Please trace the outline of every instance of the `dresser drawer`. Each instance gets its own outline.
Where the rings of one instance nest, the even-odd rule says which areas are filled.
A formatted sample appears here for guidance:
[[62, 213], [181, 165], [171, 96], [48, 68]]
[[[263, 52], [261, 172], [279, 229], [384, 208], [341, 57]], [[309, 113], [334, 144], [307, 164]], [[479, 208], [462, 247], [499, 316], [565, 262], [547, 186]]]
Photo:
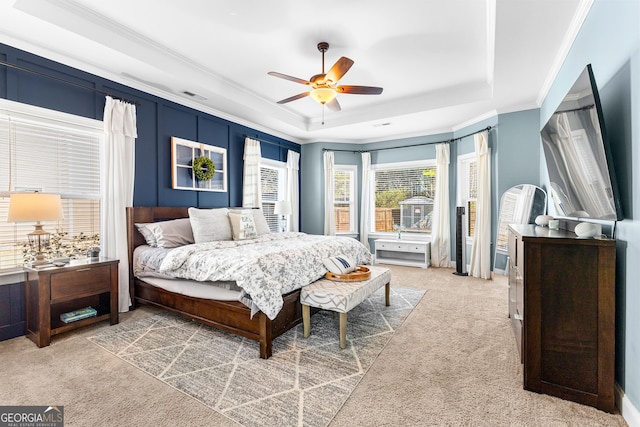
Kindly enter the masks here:
[[392, 247], [390, 246], [393, 244], [386, 242], [382, 242], [376, 241], [375, 246], [376, 249], [383, 249], [387, 250]]
[[392, 251], [407, 252], [424, 253], [426, 249], [426, 245], [420, 244], [409, 243], [399, 242], [395, 243], [385, 242], [376, 242], [376, 249], [382, 249]]
[[424, 244], [406, 244], [406, 251], [409, 252], [421, 253], [425, 253], [426, 249], [426, 245]]
[[63, 272], [51, 275], [51, 299], [52, 303], [80, 297], [94, 295], [110, 291], [111, 279], [109, 266], [104, 266], [100, 267], [90, 267], [73, 271]]

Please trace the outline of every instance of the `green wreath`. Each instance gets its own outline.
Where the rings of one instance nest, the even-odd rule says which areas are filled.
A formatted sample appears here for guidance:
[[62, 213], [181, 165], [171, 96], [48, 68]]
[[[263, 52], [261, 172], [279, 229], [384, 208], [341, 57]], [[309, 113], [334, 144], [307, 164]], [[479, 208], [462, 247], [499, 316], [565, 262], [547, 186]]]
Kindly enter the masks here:
[[215, 171], [215, 167], [213, 161], [207, 157], [202, 156], [194, 158], [192, 165], [193, 170], [196, 178], [202, 181], [207, 181], [213, 178]]

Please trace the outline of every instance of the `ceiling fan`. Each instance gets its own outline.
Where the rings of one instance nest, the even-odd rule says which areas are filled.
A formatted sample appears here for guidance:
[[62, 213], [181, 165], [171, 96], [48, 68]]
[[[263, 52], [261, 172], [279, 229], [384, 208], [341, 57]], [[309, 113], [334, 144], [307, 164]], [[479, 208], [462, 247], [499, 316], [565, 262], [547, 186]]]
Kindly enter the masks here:
[[326, 106], [333, 111], [340, 111], [341, 107], [336, 98], [337, 93], [355, 94], [376, 95], [382, 93], [383, 88], [378, 87], [364, 86], [344, 85], [336, 86], [339, 79], [342, 78], [355, 62], [347, 57], [341, 57], [331, 68], [325, 75], [325, 69], [324, 54], [329, 48], [328, 42], [320, 42], [317, 46], [318, 50], [322, 53], [322, 73], [314, 75], [308, 80], [306, 80], [272, 71], [267, 74], [305, 85], [311, 86], [312, 90], [301, 93], [277, 102], [279, 104], [287, 103], [304, 97], [309, 96], [319, 103]]

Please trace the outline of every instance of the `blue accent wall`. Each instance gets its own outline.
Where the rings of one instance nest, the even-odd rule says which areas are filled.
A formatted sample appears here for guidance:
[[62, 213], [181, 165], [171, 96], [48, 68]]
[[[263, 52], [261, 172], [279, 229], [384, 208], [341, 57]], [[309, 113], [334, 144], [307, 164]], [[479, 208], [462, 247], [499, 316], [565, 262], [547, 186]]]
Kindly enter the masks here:
[[[60, 79], [82, 86], [107, 92], [113, 96], [137, 101], [137, 126], [138, 136], [136, 140], [135, 157], [134, 206], [186, 206], [209, 207], [242, 206], [243, 155], [245, 135], [262, 141], [262, 155], [267, 158], [280, 161], [286, 161], [288, 150], [300, 152], [300, 145], [137, 90], [0, 43], [0, 59], [16, 65], [54, 78], [6, 67], [0, 65], [0, 97], [13, 101], [37, 106], [102, 121], [105, 102], [105, 95], [56, 80]], [[204, 192], [172, 189], [171, 162], [171, 136], [227, 148], [228, 192]], [[25, 329], [24, 296], [24, 284], [0, 285], [0, 340], [24, 335]]]
[[626, 419], [625, 408], [634, 407], [636, 425], [640, 422], [640, 319], [640, 262], [640, 220], [637, 215], [640, 211], [640, 180], [637, 175], [640, 168], [640, 76], [640, 3], [636, 0], [595, 0], [579, 32], [540, 109], [539, 129], [543, 126], [586, 65], [591, 64], [600, 95], [606, 129], [611, 147], [624, 217], [617, 225], [616, 300], [616, 381], [624, 391], [623, 414]]
[[26, 331], [25, 298], [25, 288], [24, 283], [13, 283], [11, 284], [4, 284], [0, 285], [0, 341], [24, 335]]
[[[106, 92], [113, 96], [138, 101], [137, 112], [137, 131], [135, 169], [134, 206], [190, 206], [207, 207], [240, 206], [242, 202], [243, 154], [245, 134], [262, 141], [262, 157], [286, 162], [287, 150], [301, 152], [300, 145], [283, 139], [176, 103], [61, 64], [0, 43], [0, 59], [24, 68], [86, 87]], [[95, 119], [102, 120], [105, 101], [105, 95], [37, 74], [0, 66], [0, 97], [14, 101]], [[228, 191], [224, 193], [175, 190], [171, 188], [171, 136], [227, 148]]]

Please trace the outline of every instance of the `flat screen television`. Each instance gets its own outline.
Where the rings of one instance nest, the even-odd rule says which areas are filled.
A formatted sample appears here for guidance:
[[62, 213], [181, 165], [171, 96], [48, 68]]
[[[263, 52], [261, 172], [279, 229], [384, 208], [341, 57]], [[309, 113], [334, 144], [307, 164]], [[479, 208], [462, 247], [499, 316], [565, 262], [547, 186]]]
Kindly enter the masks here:
[[557, 216], [572, 218], [586, 218], [602, 220], [622, 220], [623, 217], [609, 144], [605, 128], [600, 100], [591, 65], [587, 65], [556, 110], [541, 131], [544, 155], [549, 176], [550, 186], [549, 191]]

